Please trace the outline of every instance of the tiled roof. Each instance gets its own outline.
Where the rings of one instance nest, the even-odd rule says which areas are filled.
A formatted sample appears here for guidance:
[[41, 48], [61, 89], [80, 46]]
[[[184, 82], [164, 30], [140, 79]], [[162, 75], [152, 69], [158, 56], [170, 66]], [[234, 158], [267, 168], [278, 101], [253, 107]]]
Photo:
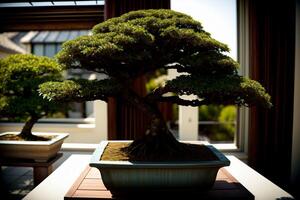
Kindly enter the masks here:
[[22, 43], [60, 43], [64, 42], [68, 40], [71, 40], [79, 36], [83, 35], [87, 35], [91, 32], [87, 30], [67, 30], [65, 31], [42, 31], [36, 32], [38, 31], [32, 31], [25, 35], [21, 40]]
[[4, 34], [0, 34], [0, 49], [3, 51], [10, 53], [26, 53], [26, 51], [15, 43], [10, 39], [9, 40], [9, 35]]

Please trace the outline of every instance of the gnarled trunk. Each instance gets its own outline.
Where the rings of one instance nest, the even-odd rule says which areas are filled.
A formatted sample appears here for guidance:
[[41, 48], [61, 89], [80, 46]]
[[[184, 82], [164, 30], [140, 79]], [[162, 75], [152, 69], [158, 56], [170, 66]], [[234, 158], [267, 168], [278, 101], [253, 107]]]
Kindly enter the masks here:
[[151, 122], [144, 136], [140, 138], [135, 139], [128, 148], [124, 149], [128, 153], [131, 160], [155, 161], [168, 160], [173, 160], [177, 159], [179, 154], [183, 154], [186, 153], [186, 145], [177, 141], [173, 135], [168, 128], [164, 119], [158, 108], [157, 104], [152, 102], [145, 101], [145, 99], [139, 96], [131, 91], [123, 93], [123, 98], [134, 105], [146, 114], [150, 115]]
[[31, 116], [25, 123], [22, 129], [22, 130], [19, 135], [22, 139], [26, 140], [35, 141], [44, 141], [49, 140], [49, 139], [42, 137], [37, 136], [32, 134], [32, 129], [35, 123], [38, 121], [39, 117], [33, 116]]
[[21, 137], [24, 138], [29, 138], [33, 136], [32, 133], [32, 129], [34, 125], [38, 120], [38, 118], [33, 116], [31, 116], [25, 123], [20, 134]]

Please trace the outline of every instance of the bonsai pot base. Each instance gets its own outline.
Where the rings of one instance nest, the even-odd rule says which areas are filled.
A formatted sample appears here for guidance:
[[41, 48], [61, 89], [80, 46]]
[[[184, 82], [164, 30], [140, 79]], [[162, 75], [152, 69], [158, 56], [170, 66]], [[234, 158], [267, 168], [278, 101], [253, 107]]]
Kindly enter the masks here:
[[[51, 139], [52, 140], [46, 141], [20, 141], [4, 140], [0, 140], [0, 152], [1, 152], [0, 156], [3, 158], [27, 159], [31, 159], [36, 161], [37, 162], [45, 162], [49, 160], [51, 158], [55, 156], [60, 149], [64, 139], [68, 137], [69, 134], [65, 133], [43, 133], [37, 132], [39, 133], [33, 133], [34, 135], [45, 136], [56, 136]], [[0, 136], [7, 134], [18, 134], [18, 132], [4, 132], [6, 133], [1, 133]]]
[[184, 192], [184, 191], [197, 189], [198, 190], [207, 190], [211, 188], [215, 181], [218, 170], [223, 166], [227, 166], [231, 163], [225, 156], [211, 145], [206, 146], [215, 154], [218, 159], [211, 161], [160, 162], [140, 162], [118, 161], [104, 161], [100, 160], [101, 156], [104, 151], [108, 141], [102, 141], [93, 154], [90, 164], [91, 167], [96, 167], [100, 171], [103, 182], [107, 189], [115, 196], [123, 196], [129, 195], [137, 192], [142, 193], [146, 192], [151, 193], [170, 191]]

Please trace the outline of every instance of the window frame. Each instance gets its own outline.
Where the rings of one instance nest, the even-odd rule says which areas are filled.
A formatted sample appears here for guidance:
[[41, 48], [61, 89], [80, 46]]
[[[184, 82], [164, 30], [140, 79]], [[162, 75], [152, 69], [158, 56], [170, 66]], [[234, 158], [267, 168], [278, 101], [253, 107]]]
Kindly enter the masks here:
[[[237, 59], [240, 64], [239, 74], [246, 77], [249, 77], [249, 29], [248, 8], [248, 4], [246, 0], [236, 0], [237, 24]], [[225, 153], [234, 154], [243, 159], [247, 159], [248, 145], [249, 121], [249, 108], [245, 107], [237, 107], [237, 117], [236, 130], [233, 143], [211, 143]], [[188, 121], [198, 121], [198, 118], [195, 113], [197, 109], [186, 107], [179, 116], [180, 117], [180, 115], [185, 116], [179, 119], [179, 125], [181, 127], [180, 122], [189, 123]], [[191, 126], [185, 128], [180, 129], [179, 127], [179, 132], [193, 132], [193, 135], [189, 136], [181, 135], [184, 137], [179, 137], [179, 139], [186, 140], [196, 139], [195, 131], [195, 127], [191, 128], [196, 122], [191, 122]], [[169, 72], [170, 79], [177, 75], [175, 72]], [[188, 115], [189, 111], [193, 114]]]
[[[249, 17], [248, 12], [249, 6], [247, 0], [236, 0], [237, 10], [237, 53], [237, 59], [240, 64], [239, 74], [245, 77], [249, 77], [250, 72], [249, 57], [249, 44], [250, 46], [249, 37]], [[212, 144], [217, 148], [227, 155], [233, 155], [244, 161], [247, 161], [248, 157], [249, 130], [249, 107], [238, 107], [237, 126], [237, 130], [234, 138], [234, 142], [230, 144]]]

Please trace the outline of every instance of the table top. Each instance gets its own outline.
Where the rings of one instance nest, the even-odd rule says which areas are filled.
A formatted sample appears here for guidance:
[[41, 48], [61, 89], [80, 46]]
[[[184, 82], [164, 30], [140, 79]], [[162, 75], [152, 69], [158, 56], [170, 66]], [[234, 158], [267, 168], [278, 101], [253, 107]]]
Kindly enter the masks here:
[[[41, 199], [48, 200], [62, 200], [67, 192], [89, 163], [91, 156], [89, 155], [80, 155], [74, 154], [67, 159], [64, 163], [33, 190], [23, 199], [28, 200], [37, 200]], [[241, 161], [233, 156], [226, 156], [231, 162], [230, 166], [224, 168], [248, 190], [254, 195], [256, 200], [265, 200], [283, 198], [292, 198], [292, 196], [276, 185], [264, 177]]]

